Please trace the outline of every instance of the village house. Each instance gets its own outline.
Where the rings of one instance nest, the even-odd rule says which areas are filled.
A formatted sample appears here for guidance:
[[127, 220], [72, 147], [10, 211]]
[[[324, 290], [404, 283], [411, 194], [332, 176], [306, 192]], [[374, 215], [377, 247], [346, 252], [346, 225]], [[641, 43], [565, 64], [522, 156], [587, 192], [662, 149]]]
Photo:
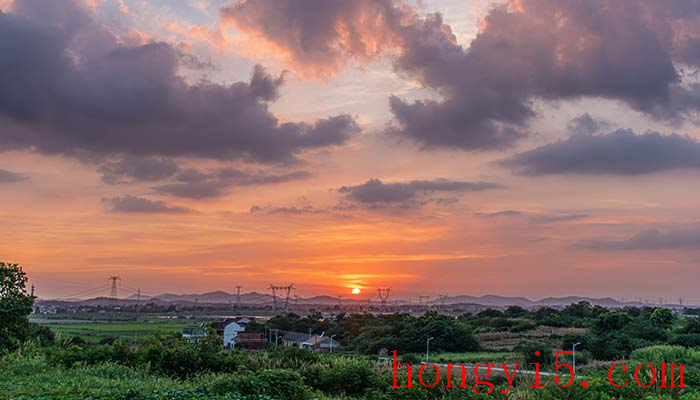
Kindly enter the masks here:
[[244, 330], [244, 331], [239, 332], [235, 340], [235, 346], [243, 349], [252, 350], [261, 350], [267, 348], [267, 341], [264, 330], [252, 329], [254, 330], [248, 331]]
[[219, 336], [222, 337], [223, 345], [224, 349], [233, 349], [235, 346], [236, 338], [238, 337], [239, 333], [245, 331], [245, 327], [235, 321], [231, 319], [225, 319], [227, 320], [212, 323], [211, 325], [216, 331]]
[[197, 326], [187, 326], [183, 327], [182, 338], [189, 343], [196, 343], [207, 336], [207, 329], [202, 325]]
[[340, 346], [338, 342], [331, 338], [322, 334], [323, 335], [314, 335], [301, 343], [301, 348], [316, 352], [323, 353], [327, 353], [339, 348]]
[[289, 347], [302, 348], [302, 343], [312, 336], [307, 333], [291, 332], [283, 332], [282, 343], [284, 347]]

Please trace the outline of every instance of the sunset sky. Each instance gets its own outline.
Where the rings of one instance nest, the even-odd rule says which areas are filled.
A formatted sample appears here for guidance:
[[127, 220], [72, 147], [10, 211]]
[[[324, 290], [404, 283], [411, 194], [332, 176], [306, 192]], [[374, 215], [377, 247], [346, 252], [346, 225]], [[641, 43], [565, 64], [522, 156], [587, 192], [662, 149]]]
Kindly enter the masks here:
[[265, 291], [268, 284], [295, 284], [299, 296], [322, 294], [367, 297], [377, 287], [392, 287], [397, 298], [444, 294], [546, 296], [577, 295], [700, 303], [700, 76], [700, 2], [689, 0], [623, 2], [615, 0], [410, 1], [374, 0], [0, 0], [0, 223], [0, 259], [22, 264], [41, 298], [67, 297], [107, 283], [108, 275], [121, 275], [124, 284], [148, 294], [221, 290]]

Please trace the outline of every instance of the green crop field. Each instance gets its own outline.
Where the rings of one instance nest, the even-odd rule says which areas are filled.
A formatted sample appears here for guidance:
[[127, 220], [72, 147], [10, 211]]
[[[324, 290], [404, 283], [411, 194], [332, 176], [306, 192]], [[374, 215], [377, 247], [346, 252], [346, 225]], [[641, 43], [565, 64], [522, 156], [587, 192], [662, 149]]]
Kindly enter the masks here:
[[182, 327], [193, 323], [188, 323], [177, 321], [144, 320], [136, 322], [95, 322], [65, 323], [47, 324], [47, 326], [61, 338], [66, 339], [77, 336], [88, 342], [98, 342], [103, 339], [109, 337], [133, 340], [141, 340], [148, 337], [152, 337], [157, 331], [165, 334], [182, 332]]

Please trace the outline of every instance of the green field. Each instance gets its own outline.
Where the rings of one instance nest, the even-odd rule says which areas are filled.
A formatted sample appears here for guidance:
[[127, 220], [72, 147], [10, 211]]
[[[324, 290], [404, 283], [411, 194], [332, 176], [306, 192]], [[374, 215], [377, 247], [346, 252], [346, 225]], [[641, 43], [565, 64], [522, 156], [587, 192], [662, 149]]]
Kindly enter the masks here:
[[104, 338], [111, 337], [130, 340], [141, 340], [145, 338], [152, 337], [157, 331], [164, 334], [177, 333], [181, 333], [183, 326], [194, 324], [178, 321], [145, 320], [136, 322], [90, 322], [46, 324], [50, 329], [55, 332], [59, 339], [68, 339], [77, 336], [88, 342], [98, 342]]

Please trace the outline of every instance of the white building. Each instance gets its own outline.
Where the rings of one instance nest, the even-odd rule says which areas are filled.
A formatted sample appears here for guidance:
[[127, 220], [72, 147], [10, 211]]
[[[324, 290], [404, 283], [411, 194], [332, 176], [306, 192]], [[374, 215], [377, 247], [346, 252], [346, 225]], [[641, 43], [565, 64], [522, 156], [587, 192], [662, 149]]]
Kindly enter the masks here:
[[223, 337], [223, 344], [224, 348], [229, 349], [233, 349], [235, 344], [235, 340], [240, 332], [242, 332], [246, 329], [244, 327], [235, 322], [230, 322], [224, 326], [222, 337]]

